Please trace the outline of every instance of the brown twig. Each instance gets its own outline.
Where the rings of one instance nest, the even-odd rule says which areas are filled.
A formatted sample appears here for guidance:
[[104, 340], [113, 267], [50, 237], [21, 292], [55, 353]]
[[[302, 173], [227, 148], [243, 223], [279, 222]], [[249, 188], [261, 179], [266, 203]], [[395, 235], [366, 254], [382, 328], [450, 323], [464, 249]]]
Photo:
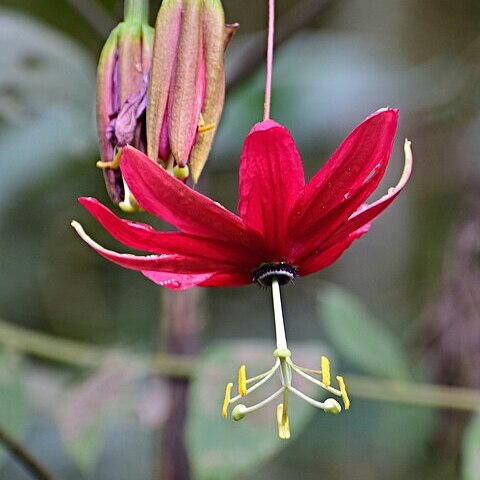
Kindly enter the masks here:
[[[287, 12], [278, 22], [276, 31], [275, 46], [282, 44], [300, 30], [310, 24], [323, 12], [332, 5], [333, 0], [304, 0]], [[250, 46], [247, 48], [242, 57], [242, 61], [227, 73], [227, 88], [232, 89], [253, 72], [265, 59], [266, 51], [262, 42], [258, 42], [258, 39], [253, 39]]]
[[111, 14], [106, 9], [102, 7], [94, 0], [66, 0], [85, 20], [102, 38], [106, 38], [115, 25], [115, 20]]
[[[200, 332], [203, 321], [202, 306], [203, 291], [198, 287], [187, 291], [164, 291], [162, 297], [162, 337], [165, 354], [185, 355], [190, 358], [199, 354], [200, 346]], [[169, 377], [167, 381], [168, 387], [169, 406], [161, 441], [161, 449], [160, 462], [158, 466], [157, 478], [163, 480], [190, 480], [191, 476], [188, 453], [185, 438], [188, 392], [191, 378], [183, 378]]]
[[18, 443], [7, 432], [0, 428], [0, 443], [14, 458], [18, 460], [21, 465], [37, 480], [53, 480], [53, 478], [35, 458], [23, 447]]

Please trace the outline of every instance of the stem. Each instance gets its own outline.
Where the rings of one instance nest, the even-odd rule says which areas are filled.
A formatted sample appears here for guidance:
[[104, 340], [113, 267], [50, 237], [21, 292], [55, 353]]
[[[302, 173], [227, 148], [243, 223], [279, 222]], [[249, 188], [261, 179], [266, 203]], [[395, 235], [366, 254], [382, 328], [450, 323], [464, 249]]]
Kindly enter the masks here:
[[25, 469], [32, 475], [32, 477], [38, 480], [53, 480], [53, 478], [37, 461], [27, 450], [14, 440], [7, 432], [0, 428], [0, 442], [7, 451], [20, 462]]
[[[333, 3], [337, 4], [341, 2], [331, 0], [304, 0], [300, 2], [295, 2], [295, 5], [278, 20], [277, 25], [275, 39], [275, 48], [284, 43], [296, 33], [312, 23], [323, 13], [331, 7]], [[260, 48], [256, 38], [252, 38], [242, 55], [242, 61], [231, 65], [227, 73], [227, 89], [230, 91], [240, 85], [242, 81], [254, 72], [257, 68], [263, 64], [265, 55], [264, 49]]]
[[277, 349], [288, 349], [287, 344], [284, 325], [281, 300], [280, 288], [277, 277], [275, 275], [272, 279], [272, 294], [274, 313], [275, 327], [276, 335]]
[[[85, 368], [96, 368], [102, 365], [105, 359], [113, 353], [120, 355], [127, 360], [131, 359], [143, 361], [151, 373], [181, 379], [192, 378], [196, 375], [195, 368], [200, 360], [194, 355], [188, 355], [164, 353], [153, 356], [145, 355], [134, 355], [124, 350], [112, 348], [104, 348], [81, 342], [74, 341], [37, 332], [27, 328], [16, 326], [9, 322], [0, 320], [0, 344], [17, 352], [34, 356], [42, 359]], [[423, 383], [388, 380], [353, 375], [346, 373], [347, 389], [353, 397], [392, 403], [467, 411], [480, 412], [480, 391], [475, 389]]]
[[148, 0], [125, 0], [124, 7], [124, 21], [134, 23], [148, 23], [148, 14], [149, 4]]
[[268, 26], [267, 55], [266, 83], [265, 91], [264, 114], [264, 120], [270, 119], [271, 93], [272, 81], [273, 59], [274, 35], [275, 7], [275, 0], [269, 0]]

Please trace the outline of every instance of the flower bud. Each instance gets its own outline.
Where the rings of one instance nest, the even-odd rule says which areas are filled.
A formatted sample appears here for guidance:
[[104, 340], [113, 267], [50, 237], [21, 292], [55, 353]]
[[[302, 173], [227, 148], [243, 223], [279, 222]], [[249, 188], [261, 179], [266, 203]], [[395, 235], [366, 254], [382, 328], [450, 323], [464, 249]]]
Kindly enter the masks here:
[[156, 23], [147, 112], [147, 124], [148, 156], [172, 171], [175, 166], [183, 167], [188, 165], [193, 182], [197, 182], [210, 150], [223, 107], [225, 87], [224, 51], [237, 27], [233, 25], [225, 26], [223, 9], [220, 0], [163, 0]]
[[119, 165], [119, 152], [122, 146], [129, 144], [146, 153], [146, 134], [145, 125], [148, 79], [151, 62], [153, 41], [153, 30], [143, 19], [130, 16], [112, 31], [104, 46], [99, 61], [97, 79], [97, 125], [100, 148], [101, 161], [96, 164], [103, 169], [107, 190], [115, 205], [132, 203], [122, 177]]

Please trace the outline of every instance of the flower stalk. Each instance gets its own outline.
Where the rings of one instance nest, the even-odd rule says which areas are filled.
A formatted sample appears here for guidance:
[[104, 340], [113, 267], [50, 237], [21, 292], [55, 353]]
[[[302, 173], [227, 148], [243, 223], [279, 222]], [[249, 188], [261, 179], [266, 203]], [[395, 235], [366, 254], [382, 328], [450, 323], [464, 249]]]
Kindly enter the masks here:
[[149, 4], [148, 0], [125, 0], [124, 11], [124, 18], [125, 22], [138, 23], [148, 23], [148, 14]]
[[267, 50], [266, 84], [265, 91], [264, 114], [264, 120], [268, 120], [270, 118], [271, 96], [272, 81], [273, 61], [274, 35], [275, 13], [275, 0], [269, 0], [268, 9], [268, 27]]

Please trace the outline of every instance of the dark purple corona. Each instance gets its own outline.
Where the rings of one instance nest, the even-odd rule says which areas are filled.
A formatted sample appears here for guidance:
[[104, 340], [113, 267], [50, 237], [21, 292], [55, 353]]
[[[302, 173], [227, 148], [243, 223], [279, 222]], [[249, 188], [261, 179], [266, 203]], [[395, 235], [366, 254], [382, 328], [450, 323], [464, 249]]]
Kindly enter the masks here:
[[277, 278], [279, 285], [284, 285], [293, 282], [298, 275], [298, 270], [290, 264], [283, 262], [270, 264], [265, 264], [260, 267], [254, 272], [252, 281], [264, 287], [271, 287], [273, 277]]

